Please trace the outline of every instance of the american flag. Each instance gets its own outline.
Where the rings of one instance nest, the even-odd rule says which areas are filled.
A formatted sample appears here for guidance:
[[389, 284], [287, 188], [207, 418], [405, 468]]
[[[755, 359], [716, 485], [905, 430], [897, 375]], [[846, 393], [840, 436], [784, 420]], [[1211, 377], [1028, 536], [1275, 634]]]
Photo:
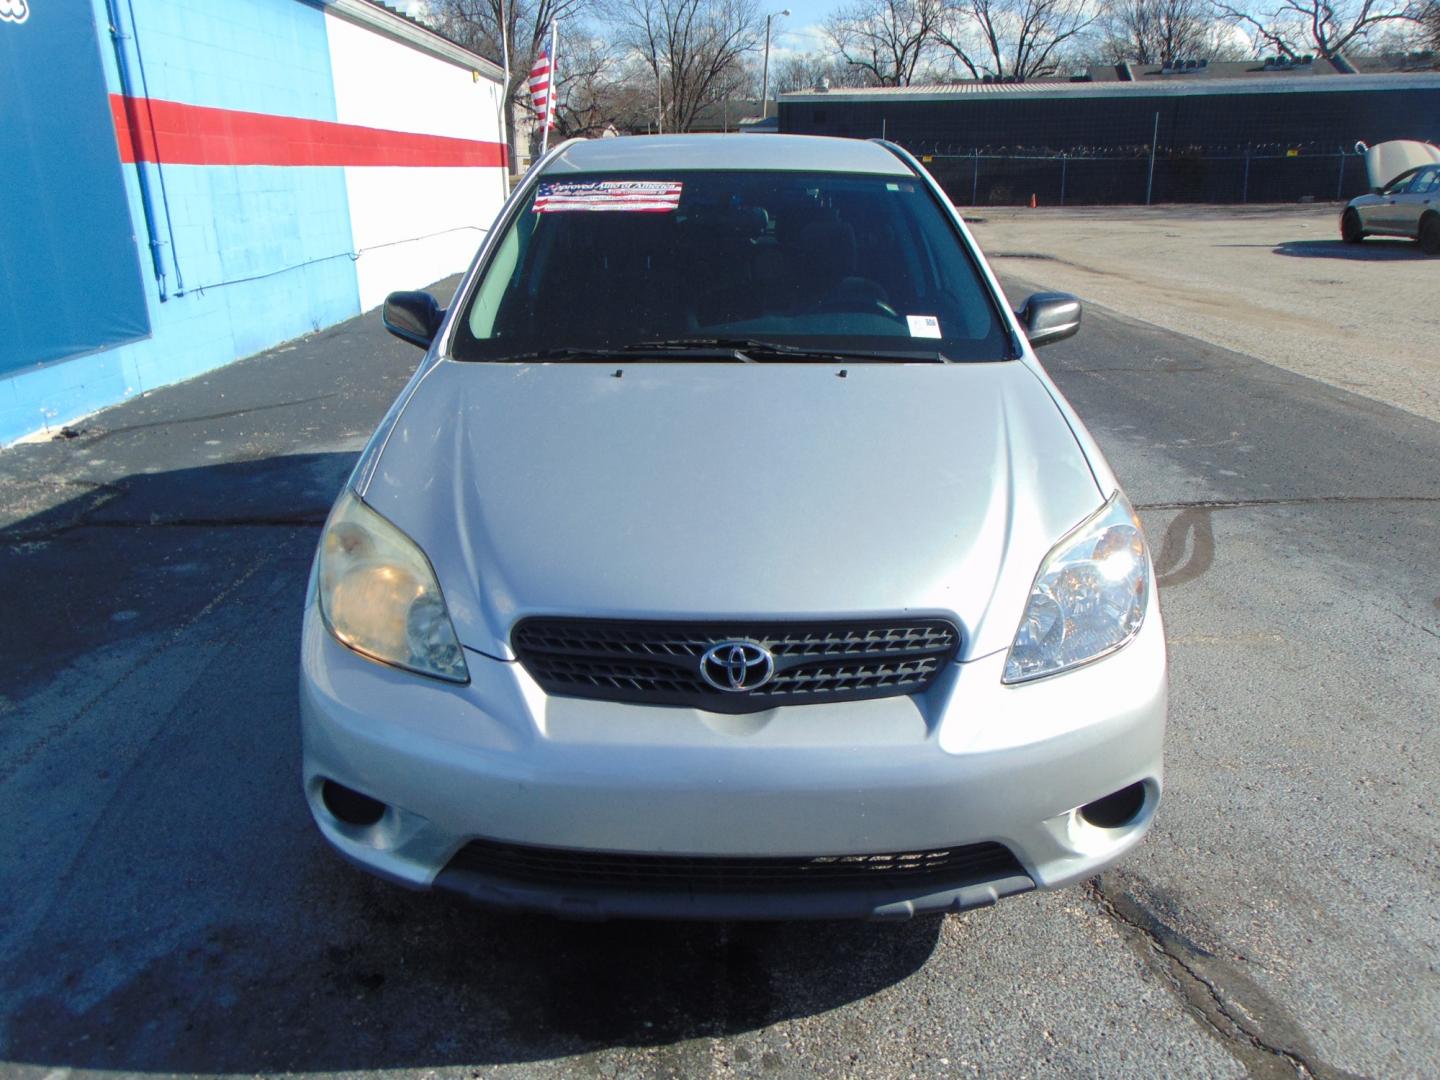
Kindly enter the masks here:
[[539, 119], [548, 128], [555, 127], [555, 111], [551, 102], [553, 79], [552, 60], [548, 52], [548, 45], [543, 45], [530, 71], [529, 84], [533, 106]]
[[561, 181], [540, 183], [532, 209], [536, 213], [614, 211], [629, 212], [669, 213], [678, 208], [683, 188], [682, 182], [662, 181]]

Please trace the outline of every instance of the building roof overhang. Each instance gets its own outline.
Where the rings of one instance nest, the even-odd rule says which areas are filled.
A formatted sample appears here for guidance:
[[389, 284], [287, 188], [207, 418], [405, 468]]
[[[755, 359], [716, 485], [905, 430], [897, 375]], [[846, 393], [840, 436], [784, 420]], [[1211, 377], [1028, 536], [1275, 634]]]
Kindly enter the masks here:
[[339, 17], [497, 82], [504, 81], [503, 68], [495, 62], [459, 45], [415, 20], [375, 0], [317, 0], [324, 8]]

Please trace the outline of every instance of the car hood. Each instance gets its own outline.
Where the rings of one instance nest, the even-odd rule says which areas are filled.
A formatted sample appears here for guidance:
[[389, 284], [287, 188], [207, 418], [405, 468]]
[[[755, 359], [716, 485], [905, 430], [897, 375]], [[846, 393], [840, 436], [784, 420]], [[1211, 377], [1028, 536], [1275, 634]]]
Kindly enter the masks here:
[[1096, 509], [1104, 498], [1072, 432], [1041, 380], [1021, 363], [899, 365], [664, 363], [515, 365], [443, 361], [422, 378], [402, 410], [362, 491], [363, 499], [420, 543], [434, 566], [462, 644], [510, 660], [509, 632], [516, 619], [533, 614], [647, 618], [836, 617], [906, 613], [948, 615], [960, 624], [965, 659], [1008, 647], [1039, 563], [1057, 539]]
[[1384, 188], [1403, 173], [1419, 166], [1440, 162], [1440, 148], [1428, 143], [1414, 140], [1392, 140], [1369, 147], [1365, 153], [1367, 175], [1372, 189]]

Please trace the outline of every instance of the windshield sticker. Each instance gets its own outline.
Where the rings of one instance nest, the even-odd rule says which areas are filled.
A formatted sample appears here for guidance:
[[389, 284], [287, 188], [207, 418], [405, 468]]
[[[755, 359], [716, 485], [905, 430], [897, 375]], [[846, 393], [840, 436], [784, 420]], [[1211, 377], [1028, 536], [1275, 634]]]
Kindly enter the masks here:
[[674, 212], [678, 207], [683, 185], [679, 182], [655, 181], [595, 181], [591, 182], [545, 182], [540, 184], [532, 209], [534, 213], [615, 211], [661, 213]]
[[907, 321], [911, 337], [932, 338], [939, 339], [943, 336], [936, 316], [930, 315], [907, 315]]

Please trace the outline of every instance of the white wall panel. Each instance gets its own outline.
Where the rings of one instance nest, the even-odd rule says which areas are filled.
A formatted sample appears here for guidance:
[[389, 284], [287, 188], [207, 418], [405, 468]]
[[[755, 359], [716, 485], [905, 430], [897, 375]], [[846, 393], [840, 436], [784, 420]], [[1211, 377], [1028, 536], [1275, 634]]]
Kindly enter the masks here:
[[500, 205], [499, 169], [354, 167], [345, 169], [355, 249], [361, 254], [356, 264], [360, 307], [364, 311], [381, 302], [388, 292], [398, 289], [419, 289], [468, 265]]
[[[504, 168], [415, 166], [349, 167], [345, 170], [354, 248], [360, 255], [356, 265], [361, 309], [370, 309], [394, 289], [418, 288], [465, 268], [504, 199]], [[428, 53], [327, 13], [327, 25], [338, 122], [368, 127], [499, 143], [498, 83]]]

